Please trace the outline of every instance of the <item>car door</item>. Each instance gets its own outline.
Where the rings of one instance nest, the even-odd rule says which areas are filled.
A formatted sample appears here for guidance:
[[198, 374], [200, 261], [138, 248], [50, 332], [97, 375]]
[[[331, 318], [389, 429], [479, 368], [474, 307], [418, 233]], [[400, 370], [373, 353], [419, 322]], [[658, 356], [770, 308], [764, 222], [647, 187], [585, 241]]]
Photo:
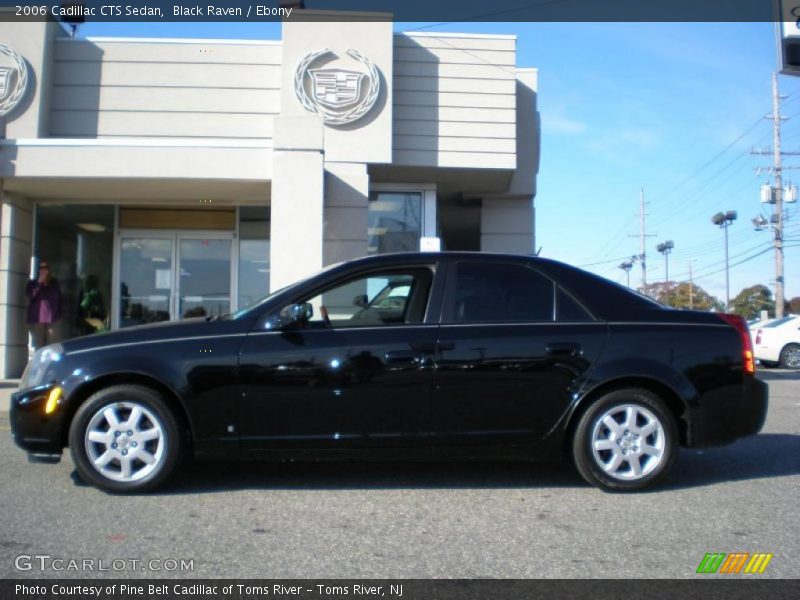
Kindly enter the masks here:
[[450, 271], [445, 295], [432, 409], [434, 444], [439, 447], [528, 446], [543, 438], [555, 425], [566, 409], [582, 378], [598, 358], [607, 337], [605, 324], [594, 319], [572, 296], [550, 279], [526, 263], [475, 260], [459, 260]]
[[266, 330], [257, 325], [244, 341], [240, 358], [240, 439], [244, 451], [305, 448], [332, 450], [402, 446], [407, 448], [428, 449], [433, 362], [438, 325], [426, 319], [436, 268], [431, 265], [383, 268], [345, 277], [292, 300], [289, 304], [304, 303], [314, 312], [308, 321], [287, 330]]

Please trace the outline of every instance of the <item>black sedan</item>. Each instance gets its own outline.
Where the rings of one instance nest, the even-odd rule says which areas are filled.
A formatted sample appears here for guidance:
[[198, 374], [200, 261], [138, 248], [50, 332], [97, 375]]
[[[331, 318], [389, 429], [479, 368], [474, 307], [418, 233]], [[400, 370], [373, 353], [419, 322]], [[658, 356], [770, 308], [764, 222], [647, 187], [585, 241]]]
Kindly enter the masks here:
[[136, 327], [72, 340], [40, 349], [33, 357], [12, 400], [11, 421], [15, 442], [34, 458], [56, 461], [68, 445], [80, 476], [107, 491], [138, 491], [155, 488], [171, 475], [185, 452], [200, 458], [225, 457], [279, 459], [488, 457], [526, 459], [572, 458], [584, 479], [605, 490], [635, 490], [661, 481], [677, 458], [678, 448], [722, 444], [759, 432], [767, 414], [767, 386], [756, 378], [750, 336], [744, 319], [732, 315], [671, 310], [609, 281], [555, 261], [531, 257], [466, 253], [380, 255], [338, 265], [272, 294], [255, 305], [226, 316]]

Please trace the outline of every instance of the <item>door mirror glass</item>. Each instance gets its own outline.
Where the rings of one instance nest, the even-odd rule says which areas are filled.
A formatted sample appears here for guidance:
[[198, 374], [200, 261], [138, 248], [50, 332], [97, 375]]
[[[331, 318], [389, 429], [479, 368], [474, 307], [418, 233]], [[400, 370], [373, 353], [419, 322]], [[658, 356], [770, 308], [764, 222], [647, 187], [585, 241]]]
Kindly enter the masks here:
[[265, 329], [285, 329], [297, 324], [308, 322], [313, 316], [314, 312], [311, 303], [298, 303], [286, 306], [276, 315], [270, 316], [265, 325]]
[[356, 295], [353, 301], [353, 305], [359, 307], [364, 308], [368, 306], [368, 298], [366, 294], [359, 294], [361, 295]]

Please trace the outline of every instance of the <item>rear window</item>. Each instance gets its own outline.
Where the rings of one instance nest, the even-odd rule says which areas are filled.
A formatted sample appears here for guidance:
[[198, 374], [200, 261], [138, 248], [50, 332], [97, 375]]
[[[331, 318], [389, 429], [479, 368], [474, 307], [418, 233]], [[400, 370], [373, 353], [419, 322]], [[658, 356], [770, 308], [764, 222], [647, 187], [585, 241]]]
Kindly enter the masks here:
[[799, 317], [793, 316], [787, 316], [773, 321], [763, 326], [765, 328], [773, 328], [784, 324], [785, 323], [792, 321]]

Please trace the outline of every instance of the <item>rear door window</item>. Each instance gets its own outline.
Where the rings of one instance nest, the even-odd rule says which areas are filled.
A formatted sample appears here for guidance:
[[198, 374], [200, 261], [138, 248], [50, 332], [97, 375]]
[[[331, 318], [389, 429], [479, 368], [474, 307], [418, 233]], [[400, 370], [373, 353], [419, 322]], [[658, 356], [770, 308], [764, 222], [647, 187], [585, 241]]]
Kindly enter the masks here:
[[552, 322], [554, 318], [554, 282], [532, 269], [522, 265], [484, 262], [460, 262], [457, 266], [453, 296], [450, 300], [447, 321], [459, 323], [514, 322]]

